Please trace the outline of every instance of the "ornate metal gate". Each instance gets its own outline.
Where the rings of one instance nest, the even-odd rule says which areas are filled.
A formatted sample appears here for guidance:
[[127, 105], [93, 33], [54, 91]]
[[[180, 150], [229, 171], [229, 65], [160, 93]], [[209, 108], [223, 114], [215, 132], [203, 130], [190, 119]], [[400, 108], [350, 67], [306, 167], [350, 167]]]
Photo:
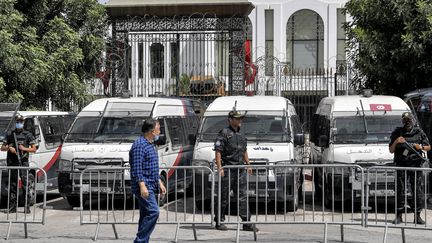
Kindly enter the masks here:
[[249, 26], [245, 17], [221, 17], [196, 14], [188, 17], [174, 17], [164, 18], [152, 16], [113, 19], [112, 24], [112, 30], [113, 36], [112, 47], [107, 56], [111, 57], [111, 95], [118, 96], [125, 90], [130, 90], [133, 96], [168, 96], [191, 97], [211, 102], [216, 97], [228, 94], [244, 94], [244, 45]]

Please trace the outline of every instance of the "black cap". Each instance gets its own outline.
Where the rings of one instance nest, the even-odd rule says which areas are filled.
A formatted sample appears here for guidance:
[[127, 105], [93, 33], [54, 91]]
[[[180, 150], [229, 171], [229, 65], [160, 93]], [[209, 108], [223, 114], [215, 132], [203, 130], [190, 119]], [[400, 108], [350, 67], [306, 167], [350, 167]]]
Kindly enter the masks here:
[[15, 120], [18, 121], [24, 121], [25, 120], [24, 116], [23, 116], [19, 114], [15, 116]]
[[233, 110], [229, 112], [228, 115], [229, 118], [236, 118], [240, 119], [244, 118], [245, 115], [238, 111], [234, 110]]
[[414, 118], [413, 114], [410, 112], [404, 112], [402, 115], [402, 119], [409, 119], [413, 120]]

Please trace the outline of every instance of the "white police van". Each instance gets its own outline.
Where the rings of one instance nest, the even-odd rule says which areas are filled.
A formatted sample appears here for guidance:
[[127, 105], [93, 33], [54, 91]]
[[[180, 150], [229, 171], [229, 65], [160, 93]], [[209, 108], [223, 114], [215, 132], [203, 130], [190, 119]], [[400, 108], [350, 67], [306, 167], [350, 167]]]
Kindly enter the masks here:
[[[199, 117], [195, 113], [193, 101], [185, 99], [152, 97], [146, 98], [141, 97], [129, 98], [107, 98], [95, 100], [83, 109], [77, 116], [66, 136], [64, 142], [59, 160], [59, 174], [58, 178], [59, 190], [62, 196], [66, 197], [70, 205], [74, 207], [79, 205], [79, 179], [81, 171], [87, 168], [100, 166], [129, 167], [129, 151], [133, 142], [141, 135], [143, 120], [151, 117], [160, 121], [161, 127], [161, 135], [157, 143], [160, 166], [186, 166], [191, 164], [194, 143], [199, 124]], [[123, 189], [130, 195], [130, 176], [126, 174], [126, 184], [124, 188], [118, 182], [115, 188], [109, 188], [114, 192], [114, 196], [123, 197]], [[175, 179], [183, 181], [187, 176], [187, 183], [178, 183], [178, 189], [186, 189], [181, 186], [190, 186], [190, 175], [181, 169], [177, 174]], [[174, 183], [174, 170], [160, 172], [163, 183], [169, 178], [169, 184]], [[86, 177], [84, 187], [93, 190], [97, 190], [97, 178], [90, 179]], [[175, 189], [173, 185], [167, 185], [171, 189]]]
[[[15, 125], [15, 115], [19, 114], [25, 117], [24, 128], [26, 130], [32, 132], [36, 140], [37, 152], [29, 154], [29, 166], [34, 167], [43, 168], [47, 174], [47, 190], [53, 190], [57, 189], [57, 173], [58, 165], [56, 162], [60, 154], [62, 144], [61, 143], [62, 137], [67, 131], [75, 116], [74, 113], [53, 111], [17, 111], [19, 104], [8, 104], [2, 103], [0, 106], [0, 138], [2, 141], [9, 131], [13, 130]], [[37, 174], [29, 174], [29, 187], [35, 186], [34, 183], [35, 176], [40, 177], [38, 181], [43, 182], [42, 171]], [[7, 188], [7, 172], [3, 170], [2, 183], [2, 195], [7, 197], [7, 193], [5, 190]], [[6, 162], [7, 152], [0, 152], [0, 166], [6, 166]], [[12, 106], [16, 106], [16, 110], [13, 110]], [[1, 109], [4, 107], [8, 107], [11, 109]], [[35, 195], [31, 195], [32, 202]], [[34, 190], [28, 190], [32, 192]]]
[[[211, 103], [204, 114], [197, 137], [192, 164], [198, 166], [206, 166], [215, 169], [215, 159], [214, 142], [219, 131], [228, 125], [228, 112], [234, 108], [243, 113], [247, 113], [241, 128], [248, 141], [247, 150], [252, 165], [271, 165], [291, 163], [302, 163], [298, 149], [304, 142], [300, 121], [293, 105], [289, 100], [282, 97], [270, 96], [232, 96], [218, 98]], [[294, 195], [302, 184], [300, 175], [301, 171], [296, 171], [298, 180], [295, 184], [292, 171], [287, 172], [286, 186], [281, 186], [284, 178], [276, 178], [272, 169], [267, 170], [268, 175], [262, 176], [254, 174], [250, 179], [249, 194], [250, 201], [256, 201], [257, 196], [259, 201], [275, 199], [275, 192], [277, 202], [284, 202], [286, 198], [290, 209], [297, 205], [298, 201]], [[208, 176], [197, 172], [196, 187], [196, 208], [209, 207], [211, 198], [210, 183]], [[285, 191], [287, 195], [283, 195], [282, 191], [264, 189], [267, 182], [268, 188], [275, 188], [276, 182], [280, 190]], [[258, 178], [258, 191], [256, 191], [256, 185], [252, 185], [254, 178]], [[269, 181], [265, 182], [267, 177]]]
[[[393, 155], [389, 151], [390, 135], [395, 128], [402, 126], [401, 114], [410, 110], [408, 106], [402, 99], [392, 96], [372, 95], [372, 90], [364, 90], [362, 95], [353, 95], [330, 97], [322, 99], [312, 120], [311, 127], [311, 164], [355, 164], [366, 168], [372, 166], [393, 165]], [[354, 200], [360, 200], [359, 174], [351, 174], [350, 170], [332, 169], [315, 169], [313, 173], [316, 193], [321, 199], [324, 184], [324, 202], [328, 208], [335, 203], [352, 200], [351, 189], [355, 190]], [[378, 199], [387, 196], [394, 195], [394, 185], [389, 185], [386, 189], [382, 175], [376, 175], [379, 177], [369, 193]], [[387, 182], [394, 181], [391, 174]], [[334, 199], [332, 193], [332, 185], [334, 185]], [[344, 185], [344, 193], [342, 193], [342, 185]], [[334, 174], [334, 181], [331, 179]]]

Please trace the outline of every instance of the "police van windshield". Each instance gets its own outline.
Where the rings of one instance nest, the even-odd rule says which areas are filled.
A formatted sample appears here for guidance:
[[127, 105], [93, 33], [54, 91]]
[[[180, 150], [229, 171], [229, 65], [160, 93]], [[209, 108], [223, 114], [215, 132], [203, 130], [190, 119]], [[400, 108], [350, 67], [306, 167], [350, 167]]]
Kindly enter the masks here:
[[400, 116], [393, 115], [365, 116], [365, 117], [359, 115], [355, 116], [343, 116], [334, 118], [334, 127], [338, 129], [334, 137], [334, 142], [337, 144], [343, 144], [386, 143], [390, 142], [390, 136], [393, 130], [397, 127], [401, 127], [401, 120]]
[[[244, 119], [241, 127], [242, 131], [249, 141], [270, 142], [289, 142], [289, 132], [287, 128], [287, 121], [285, 117], [281, 116], [250, 115], [247, 115]], [[200, 140], [209, 142], [213, 142], [220, 130], [221, 130], [228, 125], [227, 116], [211, 116], [204, 119], [200, 135]]]
[[65, 142], [73, 143], [75, 142], [98, 143], [112, 142], [116, 143], [127, 142], [132, 142], [141, 135], [141, 129], [142, 123], [145, 117], [105, 117], [101, 119], [100, 117], [78, 117], [72, 126], [66, 138]]

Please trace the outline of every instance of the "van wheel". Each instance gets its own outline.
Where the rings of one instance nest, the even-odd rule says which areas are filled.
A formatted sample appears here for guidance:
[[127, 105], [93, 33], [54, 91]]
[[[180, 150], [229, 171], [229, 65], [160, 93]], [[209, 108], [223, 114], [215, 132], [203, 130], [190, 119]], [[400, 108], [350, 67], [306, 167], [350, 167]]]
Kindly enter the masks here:
[[[72, 208], [76, 208], [80, 207], [80, 197], [78, 196], [67, 196], [66, 199], [68, 203]], [[86, 201], [83, 201], [83, 205], [85, 202]]]
[[[167, 202], [167, 198], [168, 190], [164, 195], [160, 193], [158, 197], [158, 202], [159, 206], [162, 206], [166, 204]], [[165, 174], [161, 174], [160, 177], [160, 179], [165, 188], [166, 188], [166, 178]]]

